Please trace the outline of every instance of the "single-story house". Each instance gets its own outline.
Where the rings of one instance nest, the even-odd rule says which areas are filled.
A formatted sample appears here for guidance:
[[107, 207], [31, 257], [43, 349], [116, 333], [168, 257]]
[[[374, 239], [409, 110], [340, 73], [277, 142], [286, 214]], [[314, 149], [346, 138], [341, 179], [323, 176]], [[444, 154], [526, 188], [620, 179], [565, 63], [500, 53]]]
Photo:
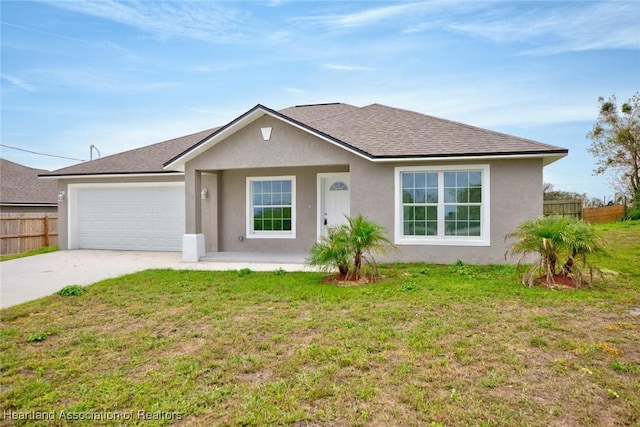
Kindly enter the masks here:
[[542, 215], [543, 167], [569, 154], [567, 149], [397, 108], [376, 104], [364, 107], [337, 103], [296, 106], [277, 111], [259, 104], [223, 126], [51, 172], [40, 177], [58, 179], [58, 189], [66, 195], [60, 206], [60, 248], [128, 249], [168, 251], [182, 251], [184, 261], [198, 261], [205, 253], [226, 251], [243, 252], [303, 253], [332, 225], [344, 221], [344, 216], [360, 213], [387, 228], [390, 238], [398, 249], [385, 256], [386, 261], [451, 263], [458, 259], [471, 263], [504, 263], [505, 235], [526, 219]]
[[36, 214], [40, 213], [49, 214], [53, 214], [57, 213], [58, 204], [57, 197], [58, 191], [56, 182], [39, 180], [37, 175], [49, 172], [45, 170], [32, 168], [4, 159], [0, 159], [0, 213], [5, 214]]

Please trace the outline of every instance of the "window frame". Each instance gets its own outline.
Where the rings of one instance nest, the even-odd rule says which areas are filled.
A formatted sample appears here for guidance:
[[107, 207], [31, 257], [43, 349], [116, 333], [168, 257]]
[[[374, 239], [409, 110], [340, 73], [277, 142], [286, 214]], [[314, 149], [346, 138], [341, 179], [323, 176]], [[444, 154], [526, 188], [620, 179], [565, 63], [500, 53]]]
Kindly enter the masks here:
[[[394, 198], [395, 218], [394, 245], [432, 245], [455, 246], [490, 246], [490, 166], [486, 164], [464, 164], [462, 165], [415, 166], [404, 166], [395, 168]], [[454, 236], [445, 234], [445, 206], [458, 205], [466, 206], [461, 204], [445, 202], [444, 191], [444, 172], [470, 172], [476, 171], [481, 171], [480, 236]], [[402, 180], [403, 172], [413, 172], [438, 173], [438, 200], [436, 204], [438, 213], [437, 226], [437, 234], [433, 236], [424, 236], [404, 235], [404, 218]]]
[[[246, 239], [296, 239], [296, 176], [261, 176], [259, 177], [246, 177]], [[253, 194], [252, 190], [254, 182], [263, 181], [287, 181], [291, 182], [291, 231], [272, 231], [254, 230], [254, 215]]]

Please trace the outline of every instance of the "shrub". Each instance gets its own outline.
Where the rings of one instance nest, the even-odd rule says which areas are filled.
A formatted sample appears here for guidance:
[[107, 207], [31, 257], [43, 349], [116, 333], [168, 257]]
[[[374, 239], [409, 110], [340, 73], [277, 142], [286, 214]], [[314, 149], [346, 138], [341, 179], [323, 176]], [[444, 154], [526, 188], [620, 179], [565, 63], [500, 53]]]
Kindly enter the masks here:
[[77, 296], [81, 295], [86, 292], [86, 288], [82, 286], [78, 285], [68, 285], [58, 291], [57, 294], [60, 296], [66, 297], [71, 296]]
[[248, 275], [252, 273], [252, 270], [249, 268], [243, 268], [238, 271], [238, 277], [242, 277]]
[[346, 224], [330, 227], [326, 236], [322, 236], [320, 241], [315, 243], [310, 249], [307, 263], [312, 266], [316, 266], [326, 271], [337, 269], [340, 274], [344, 275], [346, 280], [352, 280], [357, 281], [367, 276], [373, 281], [378, 274], [373, 253], [385, 253], [389, 248], [393, 247], [389, 239], [384, 236], [386, 229], [382, 226], [359, 214], [354, 217], [346, 217]]
[[539, 281], [543, 282], [548, 286], [554, 286], [558, 277], [570, 278], [575, 285], [581, 285], [586, 279], [583, 268], [587, 266], [587, 255], [600, 250], [600, 239], [591, 225], [571, 217], [553, 216], [548, 216], [525, 221], [513, 232], [508, 234], [505, 239], [516, 239], [505, 255], [520, 255], [517, 264], [519, 269], [529, 256], [536, 253], [540, 256], [539, 260], [525, 271], [521, 282], [530, 286]]

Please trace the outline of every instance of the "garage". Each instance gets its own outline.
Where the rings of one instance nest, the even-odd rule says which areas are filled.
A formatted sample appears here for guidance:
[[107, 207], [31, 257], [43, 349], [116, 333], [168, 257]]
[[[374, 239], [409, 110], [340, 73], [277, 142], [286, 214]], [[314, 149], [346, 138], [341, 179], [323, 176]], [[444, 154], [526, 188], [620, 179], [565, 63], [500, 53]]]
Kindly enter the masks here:
[[144, 183], [130, 184], [100, 184], [90, 185], [84, 184], [70, 185], [71, 223], [69, 239], [71, 248], [88, 249], [136, 250], [149, 251], [181, 251], [184, 231], [185, 206], [184, 183]]

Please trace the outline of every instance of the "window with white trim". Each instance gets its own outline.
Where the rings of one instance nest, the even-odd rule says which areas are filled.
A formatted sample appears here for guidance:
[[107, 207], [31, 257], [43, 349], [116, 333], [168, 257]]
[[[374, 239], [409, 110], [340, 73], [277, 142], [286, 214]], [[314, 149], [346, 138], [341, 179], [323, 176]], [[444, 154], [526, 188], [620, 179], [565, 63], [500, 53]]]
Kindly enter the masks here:
[[468, 166], [448, 166], [396, 167], [396, 226], [395, 239], [397, 244], [489, 245], [489, 165], [470, 165]]
[[247, 177], [247, 238], [295, 238], [295, 176], [283, 176], [281, 177]]

